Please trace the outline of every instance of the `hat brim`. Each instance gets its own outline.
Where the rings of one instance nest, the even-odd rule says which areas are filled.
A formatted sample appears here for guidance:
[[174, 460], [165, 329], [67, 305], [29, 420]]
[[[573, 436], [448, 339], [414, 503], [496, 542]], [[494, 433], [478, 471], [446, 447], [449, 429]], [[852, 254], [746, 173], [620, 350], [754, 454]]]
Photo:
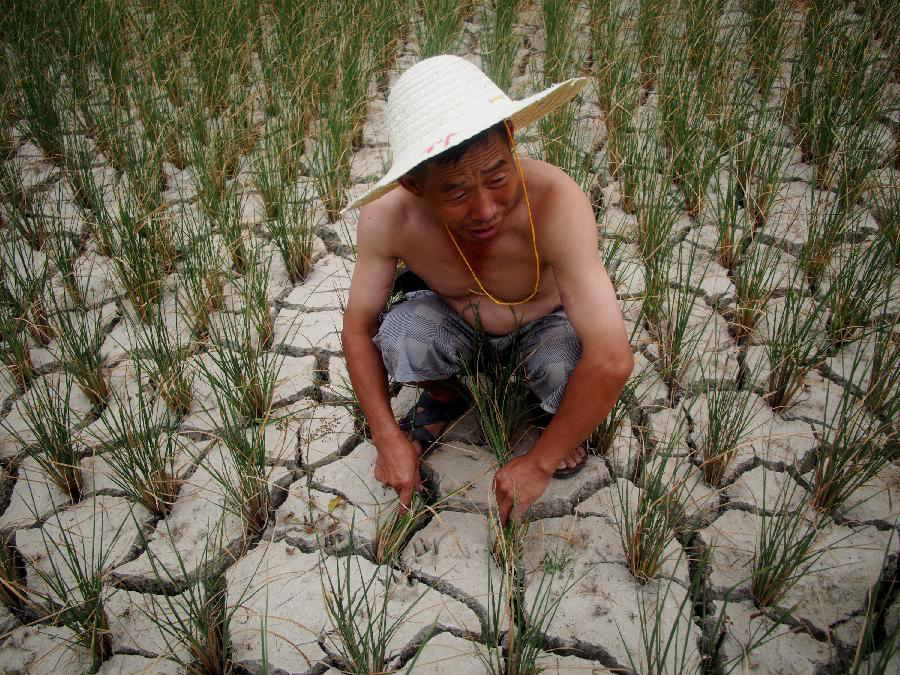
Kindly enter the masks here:
[[[476, 135], [482, 131], [505, 119], [509, 119], [516, 129], [524, 128], [567, 103], [577, 95], [588, 82], [588, 78], [581, 77], [570, 79], [524, 99], [517, 101], [510, 101], [508, 105], [497, 108], [496, 115], [479, 119], [455, 135], [454, 140], [446, 149], [453, 147]], [[415, 160], [395, 161], [388, 172], [368, 191], [341, 210], [341, 214], [360, 207], [382, 196], [397, 187], [399, 179], [424, 160], [424, 156]]]

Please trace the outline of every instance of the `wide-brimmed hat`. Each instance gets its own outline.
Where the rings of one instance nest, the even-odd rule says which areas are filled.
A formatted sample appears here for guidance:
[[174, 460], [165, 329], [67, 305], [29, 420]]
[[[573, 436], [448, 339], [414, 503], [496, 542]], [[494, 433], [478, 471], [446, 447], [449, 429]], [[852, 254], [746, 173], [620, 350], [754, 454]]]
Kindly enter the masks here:
[[386, 120], [393, 159], [392, 167], [371, 189], [348, 205], [344, 211], [359, 207], [381, 196], [396, 187], [397, 180], [424, 161], [443, 152], [504, 120], [510, 120], [516, 129], [527, 126], [566, 103], [579, 93], [589, 79], [581, 77], [567, 80], [530, 97], [517, 101], [511, 99], [476, 66], [463, 58], [450, 55], [442, 55], [425, 59], [405, 71], [393, 85], [387, 101]]

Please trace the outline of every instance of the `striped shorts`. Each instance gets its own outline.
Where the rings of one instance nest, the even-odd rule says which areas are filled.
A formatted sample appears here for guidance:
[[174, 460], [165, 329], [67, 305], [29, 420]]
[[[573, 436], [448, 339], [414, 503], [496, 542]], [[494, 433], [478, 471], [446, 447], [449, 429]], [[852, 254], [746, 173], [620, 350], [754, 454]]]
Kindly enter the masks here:
[[414, 291], [384, 314], [374, 341], [380, 350], [386, 370], [394, 381], [404, 383], [443, 380], [459, 373], [464, 362], [472, 357], [477, 344], [486, 344], [499, 355], [508, 354], [511, 349], [517, 349], [527, 383], [547, 413], [555, 413], [563, 397], [569, 376], [581, 357], [581, 343], [561, 306], [549, 314], [523, 325], [513, 333], [502, 336], [479, 335], [448, 305], [432, 291]]

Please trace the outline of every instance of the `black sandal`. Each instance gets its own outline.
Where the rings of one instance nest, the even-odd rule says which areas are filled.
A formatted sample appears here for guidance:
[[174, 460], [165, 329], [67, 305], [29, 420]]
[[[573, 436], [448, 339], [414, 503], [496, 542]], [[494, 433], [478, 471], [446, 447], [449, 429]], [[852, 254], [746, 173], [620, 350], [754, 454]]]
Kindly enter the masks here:
[[423, 454], [429, 451], [440, 438], [424, 427], [431, 424], [442, 422], [450, 423], [458, 418], [468, 410], [471, 404], [468, 398], [462, 394], [457, 398], [450, 401], [439, 401], [423, 390], [417, 402], [400, 421], [399, 425], [402, 430], [410, 432], [411, 440], [420, 442]]

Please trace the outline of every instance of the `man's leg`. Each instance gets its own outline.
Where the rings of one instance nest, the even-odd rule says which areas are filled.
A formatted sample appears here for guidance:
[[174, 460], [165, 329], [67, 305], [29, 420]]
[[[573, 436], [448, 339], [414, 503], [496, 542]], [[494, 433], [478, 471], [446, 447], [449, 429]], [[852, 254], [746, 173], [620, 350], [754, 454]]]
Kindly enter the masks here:
[[[556, 413], [564, 395], [568, 379], [581, 357], [581, 343], [564, 311], [561, 309], [523, 326], [521, 347], [524, 357], [526, 380], [530, 388], [541, 403], [542, 409], [552, 415]], [[584, 448], [580, 446], [570, 453], [560, 464], [557, 470], [558, 477], [570, 475], [582, 465], [586, 456]]]
[[474, 334], [471, 328], [437, 295], [429, 291], [411, 293], [408, 299], [398, 304], [385, 314], [374, 340], [381, 352], [387, 372], [394, 381], [420, 386], [428, 395], [421, 398], [409, 421], [412, 425], [424, 428], [429, 433], [420, 435], [424, 446], [428, 437], [437, 437], [452, 419], [458, 417], [466, 401], [465, 390], [456, 377], [462, 360], [471, 355]]

